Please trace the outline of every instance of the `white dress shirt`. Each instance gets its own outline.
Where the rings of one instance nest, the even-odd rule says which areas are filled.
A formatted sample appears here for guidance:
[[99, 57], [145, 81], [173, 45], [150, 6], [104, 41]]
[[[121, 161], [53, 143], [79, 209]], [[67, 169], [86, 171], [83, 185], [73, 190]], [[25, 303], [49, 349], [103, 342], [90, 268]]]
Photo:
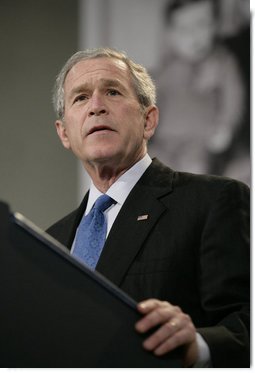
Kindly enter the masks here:
[[[106, 194], [112, 198], [117, 202], [111, 206], [105, 211], [105, 215], [107, 220], [107, 236], [120, 210], [129, 194], [135, 185], [149, 166], [152, 161], [147, 153], [144, 157], [117, 179], [113, 185], [108, 189]], [[86, 216], [90, 211], [98, 197], [103, 194], [95, 187], [92, 181], [91, 183], [88, 201], [85, 213]]]
[[[117, 204], [112, 204], [104, 213], [106, 217], [107, 221], [107, 237], [119, 212], [130, 192], [146, 170], [150, 165], [152, 161], [149, 155], [147, 154], [139, 161], [122, 175], [120, 177], [107, 191], [106, 194], [115, 200]], [[210, 367], [210, 353], [208, 345], [200, 334], [196, 333], [199, 352], [198, 360], [194, 367]], [[100, 197], [103, 193], [98, 190], [91, 180], [91, 182], [87, 206], [85, 212], [85, 216], [89, 213], [98, 197]], [[74, 246], [75, 240], [74, 240], [71, 251], [72, 252]]]

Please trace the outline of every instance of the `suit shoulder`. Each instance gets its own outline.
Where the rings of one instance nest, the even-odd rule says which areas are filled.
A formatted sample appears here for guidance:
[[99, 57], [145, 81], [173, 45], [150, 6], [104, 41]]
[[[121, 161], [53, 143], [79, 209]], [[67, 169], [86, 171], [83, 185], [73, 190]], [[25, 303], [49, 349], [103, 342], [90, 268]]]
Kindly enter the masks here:
[[214, 175], [206, 174], [196, 174], [185, 172], [180, 172], [174, 171], [174, 183], [177, 185], [194, 185], [207, 188], [219, 188], [231, 186], [236, 186], [244, 189], [249, 190], [249, 186], [238, 180], [223, 176]]
[[76, 209], [59, 220], [46, 229], [46, 232], [52, 236], [60, 241], [62, 241], [61, 239], [61, 235], [68, 230], [73, 226], [76, 220], [77, 214], [77, 209]]
[[150, 169], [154, 172], [149, 175], [154, 179], [155, 183], [167, 184], [171, 184], [174, 190], [178, 189], [192, 191], [193, 189], [199, 193], [203, 191], [208, 192], [218, 191], [223, 189], [234, 188], [243, 190], [249, 193], [249, 188], [247, 185], [240, 181], [227, 177], [205, 174], [197, 174], [186, 172], [177, 171], [170, 168], [159, 161], [159, 160], [155, 159], [153, 161], [153, 168]]
[[232, 190], [241, 191], [249, 195], [249, 188], [247, 185], [240, 181], [227, 177], [205, 174], [195, 174], [188, 172], [177, 171], [172, 169], [161, 162], [155, 157], [151, 166], [145, 176], [147, 177], [142, 179], [148, 186], [172, 188], [174, 191], [182, 194], [186, 194], [190, 196], [195, 195], [199, 196], [217, 194], [223, 190]]
[[77, 209], [69, 213], [65, 216], [60, 219], [47, 228], [46, 231], [48, 233], [56, 227], [65, 225], [67, 223], [70, 221], [72, 221], [76, 214], [77, 210]]
[[73, 239], [73, 235], [83, 215], [87, 201], [88, 195], [86, 194], [79, 207], [74, 210], [65, 216], [49, 227], [46, 231], [47, 233], [51, 235], [55, 238], [66, 244], [70, 242], [69, 241]]
[[173, 189], [179, 196], [179, 198], [184, 200], [191, 205], [206, 206], [209, 208], [213, 207], [215, 203], [227, 203], [233, 205], [241, 205], [248, 209], [249, 208], [250, 194], [250, 190], [248, 186], [242, 182], [237, 180], [226, 177], [211, 175], [202, 175], [180, 172], [175, 172], [173, 180]]

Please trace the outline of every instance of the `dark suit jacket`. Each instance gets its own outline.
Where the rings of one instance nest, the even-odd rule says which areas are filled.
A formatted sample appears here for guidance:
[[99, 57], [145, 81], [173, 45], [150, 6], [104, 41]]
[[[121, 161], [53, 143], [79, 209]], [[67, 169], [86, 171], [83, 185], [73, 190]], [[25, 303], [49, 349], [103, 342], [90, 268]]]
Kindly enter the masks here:
[[[153, 297], [170, 302], [181, 307], [184, 312], [190, 315], [198, 331], [209, 345], [213, 367], [249, 367], [249, 281], [249, 187], [231, 179], [209, 176], [202, 176], [173, 171], [155, 159], [135, 186], [126, 200], [111, 229], [96, 269], [138, 301]], [[66, 246], [71, 247], [77, 227], [86, 207], [88, 195], [86, 195], [79, 208], [51, 227], [48, 232]], [[149, 215], [147, 220], [136, 220], [140, 215]]]

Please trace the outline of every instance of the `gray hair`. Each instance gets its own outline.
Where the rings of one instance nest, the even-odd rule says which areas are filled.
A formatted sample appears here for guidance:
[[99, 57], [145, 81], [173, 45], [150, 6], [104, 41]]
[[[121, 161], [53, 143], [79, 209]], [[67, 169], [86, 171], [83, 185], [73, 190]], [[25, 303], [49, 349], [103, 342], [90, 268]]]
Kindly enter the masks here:
[[77, 52], [69, 58], [57, 76], [53, 92], [53, 106], [58, 119], [63, 119], [65, 110], [64, 87], [65, 80], [68, 73], [74, 65], [83, 60], [106, 57], [120, 60], [124, 62], [128, 68], [131, 74], [134, 89], [139, 102], [143, 108], [156, 104], [156, 90], [153, 82], [145, 67], [132, 61], [126, 54], [125, 52], [121, 52], [114, 49], [106, 48], [97, 48], [95, 49], [88, 49]]

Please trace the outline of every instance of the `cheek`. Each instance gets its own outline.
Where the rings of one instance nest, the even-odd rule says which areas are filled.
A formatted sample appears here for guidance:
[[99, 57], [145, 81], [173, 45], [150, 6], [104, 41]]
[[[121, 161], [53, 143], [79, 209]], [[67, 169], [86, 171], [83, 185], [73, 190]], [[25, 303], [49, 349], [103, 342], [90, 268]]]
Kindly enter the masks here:
[[77, 113], [75, 113], [75, 115], [69, 113], [69, 114], [65, 116], [65, 120], [67, 129], [68, 129], [68, 133], [69, 137], [73, 139], [79, 136], [80, 136], [82, 129], [82, 125], [83, 121], [81, 115], [77, 115]]
[[72, 150], [77, 156], [77, 153], [82, 146], [82, 137], [81, 137], [79, 128], [75, 126], [75, 123], [72, 123], [72, 126], [68, 126], [66, 133], [67, 139], [68, 137], [69, 149]]
[[130, 129], [127, 137], [129, 145], [132, 147], [140, 147], [142, 144], [145, 138], [144, 133], [144, 125], [140, 122], [136, 122], [134, 121], [131, 128]]
[[143, 134], [144, 130], [145, 122], [144, 116], [141, 112], [140, 109], [134, 108], [136, 109], [129, 109], [125, 111], [123, 116], [125, 123], [126, 130], [130, 132], [134, 136], [139, 137]]

